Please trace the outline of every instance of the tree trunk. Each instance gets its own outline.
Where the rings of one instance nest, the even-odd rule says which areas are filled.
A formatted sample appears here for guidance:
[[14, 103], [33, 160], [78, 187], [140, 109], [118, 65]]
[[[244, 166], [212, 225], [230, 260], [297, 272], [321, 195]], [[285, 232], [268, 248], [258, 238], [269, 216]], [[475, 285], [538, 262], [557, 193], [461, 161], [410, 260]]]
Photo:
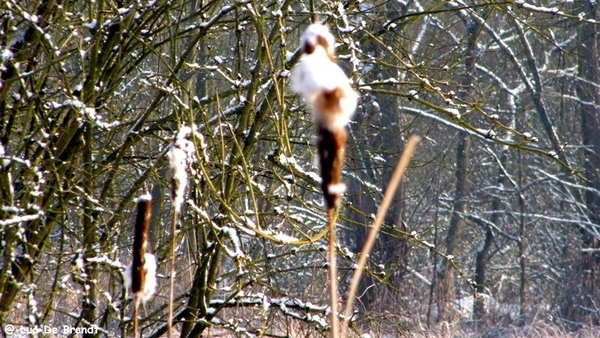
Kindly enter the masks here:
[[[457, 254], [458, 240], [461, 235], [464, 221], [461, 214], [465, 212], [467, 208], [467, 203], [466, 199], [469, 190], [468, 185], [468, 176], [470, 157], [470, 136], [465, 132], [459, 132], [459, 141], [456, 150], [456, 181], [453, 211], [449, 224], [445, 240], [446, 252], [446, 256], [454, 256]], [[458, 95], [463, 99], [467, 101], [473, 93], [473, 84], [478, 51], [477, 40], [481, 30], [482, 25], [476, 21], [464, 16], [459, 12], [467, 30], [468, 38], [465, 54], [465, 71], [461, 84], [463, 88]], [[453, 267], [448, 260], [443, 260], [440, 267], [436, 270], [437, 275], [435, 279], [437, 291], [437, 293], [438, 322], [448, 320], [448, 307], [453, 298], [454, 290], [454, 272]]]
[[[584, 201], [587, 208], [589, 220], [595, 224], [600, 224], [600, 196], [598, 192], [600, 188], [600, 139], [597, 134], [600, 129], [600, 92], [596, 86], [600, 81], [599, 69], [600, 65], [598, 59], [600, 55], [598, 41], [598, 29], [596, 25], [585, 23], [580, 26], [578, 34], [579, 40], [578, 47], [579, 63], [578, 61], [579, 75], [581, 80], [577, 82], [577, 93], [580, 100], [582, 141], [584, 146], [583, 151], [585, 157], [584, 172], [590, 188], [585, 192]], [[572, 309], [567, 312], [572, 320], [600, 323], [600, 318], [597, 311], [591, 312], [584, 309], [595, 309], [594, 303], [600, 298], [600, 291], [598, 286], [600, 282], [600, 240], [590, 231], [582, 226], [581, 230], [582, 242], [581, 263], [579, 267], [579, 292], [573, 295]], [[591, 1], [577, 1], [576, 6], [584, 13], [587, 19], [598, 19], [598, 5]]]
[[[449, 223], [448, 230], [445, 240], [446, 252], [446, 256], [456, 256], [459, 243], [458, 241], [463, 229], [463, 219], [461, 214], [465, 213], [467, 206], [467, 202], [465, 199], [468, 193], [468, 173], [470, 146], [470, 139], [467, 133], [461, 132], [459, 136], [459, 141], [456, 151], [456, 184], [452, 215]], [[443, 260], [437, 274], [436, 281], [437, 285], [437, 300], [438, 315], [437, 320], [439, 322], [448, 320], [449, 306], [453, 299], [455, 278], [454, 273], [454, 268], [448, 260]]]
[[[95, 284], [98, 279], [98, 269], [96, 264], [88, 261], [88, 258], [93, 258], [98, 255], [97, 248], [98, 242], [96, 214], [93, 203], [88, 199], [84, 199], [84, 213], [82, 217], [83, 242], [84, 268], [86, 277], [82, 284], [83, 290], [81, 321], [80, 327], [89, 327], [95, 324], [97, 317], [97, 288]], [[91, 123], [87, 123], [84, 131], [85, 145], [83, 156], [84, 179], [83, 188], [88, 196], [93, 196], [93, 186], [94, 184], [92, 151], [93, 153], [93, 131]], [[96, 336], [92, 333], [85, 332], [83, 338], [91, 338]]]
[[485, 318], [485, 304], [484, 297], [481, 297], [484, 293], [485, 288], [487, 281], [486, 275], [488, 259], [489, 259], [489, 252], [494, 240], [494, 236], [490, 227], [485, 227], [485, 235], [482, 244], [476, 254], [475, 269], [475, 275], [474, 279], [475, 285], [475, 290], [473, 312], [474, 319], [481, 320]]

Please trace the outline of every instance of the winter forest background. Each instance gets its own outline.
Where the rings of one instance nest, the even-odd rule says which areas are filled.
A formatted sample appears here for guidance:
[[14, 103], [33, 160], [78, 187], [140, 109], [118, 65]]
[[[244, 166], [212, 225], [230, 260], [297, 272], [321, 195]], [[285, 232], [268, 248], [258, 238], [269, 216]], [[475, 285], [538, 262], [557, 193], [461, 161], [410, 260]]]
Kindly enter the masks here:
[[370, 334], [374, 337], [421, 336], [536, 336], [597, 335], [600, 322], [600, 118], [600, 9], [597, 1], [469, 1], [232, 1], [2, 0], [0, 12], [0, 324], [99, 326], [98, 336], [131, 336], [131, 301], [124, 293], [122, 271], [130, 263], [136, 197], [148, 191], [154, 196], [150, 245], [158, 261], [158, 292], [142, 309], [140, 322], [143, 337], [160, 337], [166, 330], [170, 241], [170, 208], [167, 151], [179, 127], [196, 126], [194, 161], [190, 166], [190, 184], [178, 232], [175, 315], [177, 335], [192, 337], [226, 334], [242, 337], [327, 337], [327, 283], [325, 217], [315, 157], [313, 121], [303, 102], [289, 92], [289, 70], [299, 60], [298, 40], [316, 12], [336, 35], [338, 56], [361, 98], [350, 128], [344, 179], [348, 186], [338, 223], [340, 294], [344, 300], [352, 270], [387, 183], [409, 135], [422, 138], [385, 221], [358, 293], [352, 335]]

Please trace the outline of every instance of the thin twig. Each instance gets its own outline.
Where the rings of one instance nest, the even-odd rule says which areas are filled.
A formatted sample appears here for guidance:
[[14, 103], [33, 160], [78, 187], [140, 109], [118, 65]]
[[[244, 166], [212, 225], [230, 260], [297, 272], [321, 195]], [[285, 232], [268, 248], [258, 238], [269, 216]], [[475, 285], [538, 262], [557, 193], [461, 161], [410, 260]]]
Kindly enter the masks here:
[[380, 228], [396, 190], [407, 167], [413, 153], [420, 138], [416, 136], [412, 136], [408, 141], [399, 162], [389, 183], [376, 217], [372, 226], [360, 255], [357, 268], [354, 273], [350, 286], [348, 298], [344, 312], [343, 324], [341, 331], [341, 337], [345, 338], [347, 330], [348, 322], [352, 312], [352, 308], [358, 285], [368, 257], [371, 251]]

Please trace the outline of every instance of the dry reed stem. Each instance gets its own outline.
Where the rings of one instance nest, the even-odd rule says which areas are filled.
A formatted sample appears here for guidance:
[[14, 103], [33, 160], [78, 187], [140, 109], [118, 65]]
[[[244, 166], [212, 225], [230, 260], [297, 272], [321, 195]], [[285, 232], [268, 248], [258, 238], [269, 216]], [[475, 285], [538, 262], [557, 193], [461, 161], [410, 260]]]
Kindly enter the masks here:
[[335, 39], [327, 27], [321, 24], [311, 24], [306, 29], [301, 40], [301, 48], [304, 54], [301, 60], [293, 69], [291, 75], [291, 89], [302, 96], [308, 104], [317, 125], [318, 149], [323, 193], [327, 208], [329, 239], [328, 266], [331, 312], [332, 338], [339, 338], [336, 251], [336, 241], [335, 224], [342, 193], [346, 190], [341, 180], [341, 176], [344, 159], [344, 148], [347, 136], [345, 128], [354, 112], [358, 101], [358, 93], [354, 91], [346, 74], [337, 64], [334, 52]]
[[139, 311], [139, 298], [137, 294], [134, 294], [134, 299], [133, 318], [133, 325], [134, 337], [137, 338], [139, 337], [139, 325], [138, 321]]
[[332, 337], [337, 338], [339, 337], [338, 310], [339, 306], [338, 301], [338, 290], [337, 273], [336, 250], [335, 243], [336, 245], [336, 236], [335, 225], [337, 217], [337, 211], [334, 207], [328, 210], [328, 223], [329, 237], [328, 260], [329, 260], [328, 271], [330, 282], [329, 289], [330, 287], [330, 302]]
[[189, 127], [183, 126], [178, 131], [168, 153], [170, 169], [171, 169], [171, 195], [172, 213], [171, 246], [170, 259], [171, 263], [168, 311], [167, 328], [167, 338], [172, 336], [174, 298], [175, 254], [177, 222], [184, 202], [185, 194], [188, 178], [186, 164], [188, 160], [188, 156], [194, 148], [192, 143], [185, 138], [192, 134], [193, 130]]
[[171, 334], [173, 323], [173, 315], [174, 311], [173, 307], [174, 297], [174, 285], [175, 263], [175, 257], [176, 235], [176, 228], [177, 222], [179, 215], [178, 208], [173, 208], [172, 217], [171, 251], [170, 256], [170, 284], [169, 295], [168, 312], [167, 333], [167, 337], [171, 338]]
[[348, 298], [345, 308], [343, 322], [341, 330], [341, 337], [345, 338], [348, 326], [348, 322], [352, 312], [352, 308], [358, 285], [363, 271], [365, 267], [368, 256], [371, 251], [383, 220], [388, 210], [394, 194], [408, 165], [418, 143], [420, 138], [416, 136], [412, 136], [409, 140], [405, 148], [386, 190], [384, 197], [360, 255], [357, 268], [354, 273], [350, 286]]

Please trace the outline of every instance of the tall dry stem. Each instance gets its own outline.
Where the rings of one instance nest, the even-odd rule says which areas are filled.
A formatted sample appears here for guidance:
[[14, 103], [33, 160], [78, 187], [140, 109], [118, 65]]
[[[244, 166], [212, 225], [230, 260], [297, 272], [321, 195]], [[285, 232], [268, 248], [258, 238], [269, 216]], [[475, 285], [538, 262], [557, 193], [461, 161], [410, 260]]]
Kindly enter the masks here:
[[346, 188], [342, 180], [342, 171], [344, 160], [344, 152], [347, 136], [345, 128], [356, 108], [358, 95], [350, 85], [350, 80], [336, 62], [334, 51], [335, 39], [326, 26], [317, 23], [309, 25], [303, 35], [300, 48], [304, 54], [298, 65], [293, 69], [291, 77], [291, 87], [293, 91], [301, 95], [307, 103], [316, 122], [318, 140], [317, 144], [321, 175], [321, 185], [327, 209], [329, 238], [328, 267], [331, 313], [332, 337], [339, 338], [338, 313], [338, 294], [336, 256], [336, 233], [335, 224], [342, 194]]
[[190, 127], [182, 127], [176, 135], [173, 143], [168, 153], [171, 176], [171, 197], [172, 211], [171, 226], [170, 271], [170, 279], [167, 328], [167, 336], [171, 338], [172, 332], [174, 307], [175, 262], [175, 253], [177, 225], [183, 203], [188, 179], [187, 168], [187, 159], [193, 148], [192, 143], [185, 138], [193, 132]]
[[407, 167], [418, 143], [420, 138], [416, 136], [412, 136], [409, 140], [406, 146], [398, 164], [389, 183], [375, 219], [360, 255], [358, 266], [355, 271], [350, 286], [349, 293], [344, 312], [343, 322], [341, 332], [341, 337], [345, 337], [347, 332], [348, 324], [349, 319], [352, 313], [352, 308], [358, 285], [363, 271], [366, 265], [367, 259], [372, 249], [383, 220], [387, 212], [396, 190]]

